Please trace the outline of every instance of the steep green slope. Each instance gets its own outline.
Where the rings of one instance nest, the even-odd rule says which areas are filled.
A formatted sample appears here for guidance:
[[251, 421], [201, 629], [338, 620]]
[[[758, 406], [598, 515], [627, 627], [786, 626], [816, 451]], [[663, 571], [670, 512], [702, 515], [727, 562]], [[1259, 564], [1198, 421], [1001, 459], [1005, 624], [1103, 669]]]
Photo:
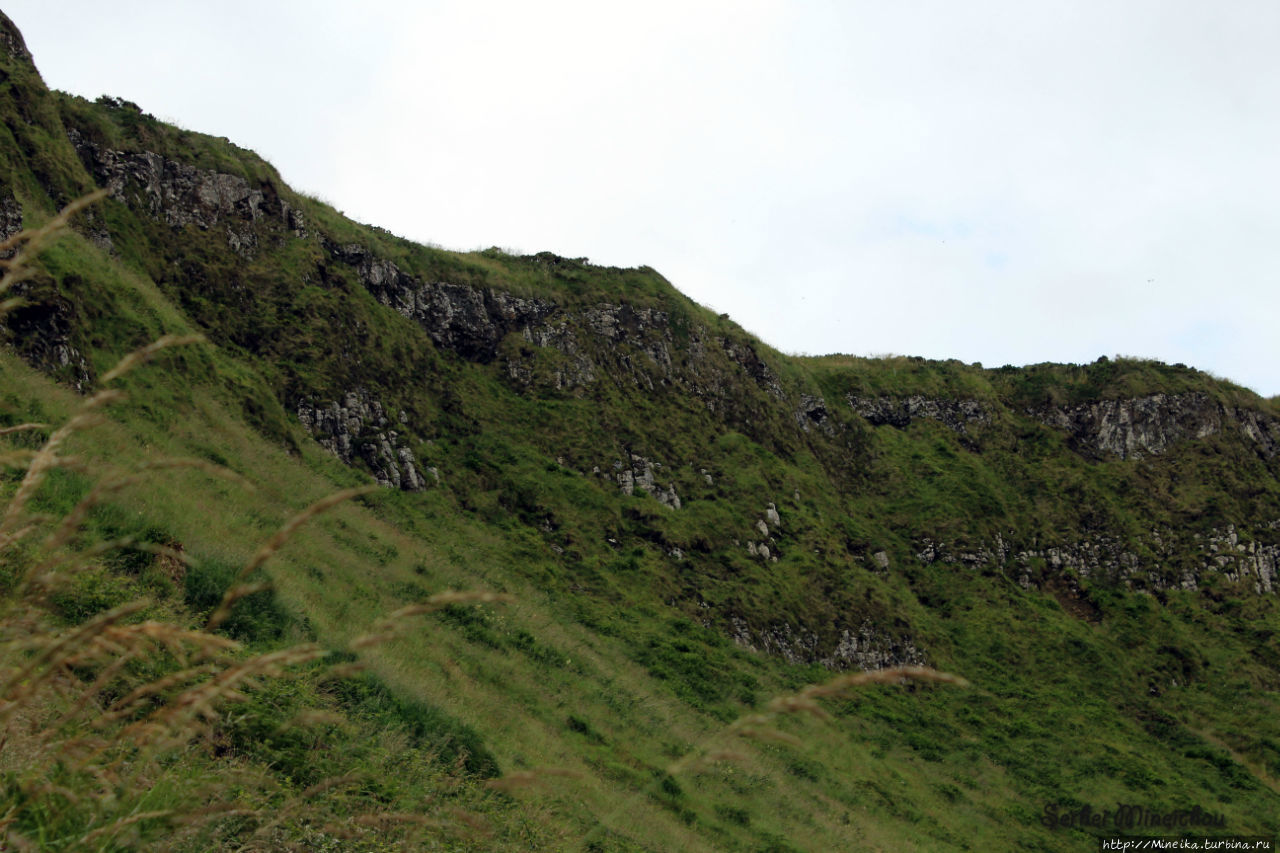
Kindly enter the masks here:
[[[157, 455], [195, 457], [236, 471], [257, 488], [252, 493], [195, 469], [152, 475], [103, 501], [74, 545], [84, 550], [128, 534], [181, 549], [192, 561], [176, 582], [157, 557], [102, 557], [41, 607], [53, 624], [73, 625], [142, 594], [153, 613], [194, 627], [276, 525], [330, 491], [374, 481], [386, 487], [317, 519], [266, 565], [275, 590], [241, 600], [223, 631], [264, 652], [307, 640], [341, 652], [386, 614], [449, 587], [510, 593], [510, 604], [451, 606], [400, 638], [362, 651], [374, 675], [347, 682], [315, 662], [230, 708], [169, 762], [167, 784], [228, 799], [218, 780], [230, 767], [260, 780], [236, 795], [250, 810], [307, 799], [323, 779], [351, 775], [361, 783], [326, 793], [321, 807], [349, 827], [378, 812], [349, 844], [391, 843], [409, 824], [420, 840], [479, 849], [1094, 849], [1100, 828], [1045, 827], [1044, 810], [1134, 804], [1158, 813], [1200, 806], [1238, 835], [1280, 832], [1280, 622], [1274, 601], [1280, 541], [1280, 414], [1273, 403], [1187, 367], [1124, 360], [1000, 369], [911, 359], [787, 358], [684, 297], [652, 269], [618, 270], [551, 255], [462, 254], [414, 245], [292, 192], [267, 163], [228, 142], [164, 125], [124, 100], [89, 101], [46, 91], [13, 26], [4, 20], [0, 197], [7, 237], [99, 185], [111, 192], [33, 263], [21, 306], [4, 315], [4, 425], [63, 422], [120, 356], [165, 334], [204, 333], [210, 345], [172, 349], [121, 380], [131, 399], [112, 410], [113, 423], [75, 436], [88, 470], [134, 470]], [[827, 703], [832, 722], [785, 714], [769, 723], [796, 739], [744, 738], [734, 722], [833, 670], [924, 664], [967, 677], [972, 686], [877, 687]], [[4, 767], [15, 830], [56, 850], [100, 826], [90, 808], [33, 809], [19, 762]], [[339, 843], [301, 810], [276, 828], [259, 813], [190, 835], [191, 847]], [[90, 473], [60, 472], [42, 490], [40, 512], [60, 516], [93, 487]], [[485, 781], [539, 768], [554, 772], [509, 794]], [[130, 825], [140, 840], [173, 837], [172, 815]], [[306, 735], [289, 721], [316, 709], [334, 715], [330, 728]], [[144, 791], [124, 791], [121, 815], [159, 810]], [[11, 598], [32, 555], [6, 555]], [[5, 477], [6, 500], [17, 494], [21, 469]], [[177, 812], [200, 805], [167, 794]], [[450, 824], [423, 828], [405, 814]]]

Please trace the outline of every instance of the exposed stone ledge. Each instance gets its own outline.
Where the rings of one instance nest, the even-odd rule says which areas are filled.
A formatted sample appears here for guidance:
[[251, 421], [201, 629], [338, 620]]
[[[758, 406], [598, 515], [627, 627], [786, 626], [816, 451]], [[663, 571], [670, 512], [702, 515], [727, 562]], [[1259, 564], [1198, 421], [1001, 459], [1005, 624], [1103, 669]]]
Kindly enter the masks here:
[[23, 230], [23, 212], [21, 204], [14, 195], [11, 189], [6, 188], [0, 195], [0, 242], [3, 242]]
[[[342, 402], [314, 403], [306, 399], [297, 404], [296, 411], [302, 425], [324, 447], [347, 464], [353, 464], [356, 459], [363, 459], [380, 485], [411, 491], [422, 490], [427, 484], [422, 473], [418, 471], [412, 450], [403, 445], [400, 433], [387, 427], [391, 425], [380, 402], [372, 399], [363, 388], [344, 394]], [[429, 467], [425, 472], [438, 482], [438, 470]], [[398, 419], [403, 427], [406, 417], [402, 411]]]
[[864, 621], [854, 629], [844, 628], [834, 645], [825, 644], [816, 634], [786, 623], [777, 624], [761, 630], [752, 630], [742, 618], [732, 616], [730, 636], [736, 644], [750, 651], [779, 656], [789, 663], [797, 665], [816, 663], [833, 670], [861, 669], [873, 670], [902, 666], [927, 664], [926, 656], [910, 639], [894, 637], [877, 629], [870, 621]]
[[[670, 314], [657, 308], [610, 302], [567, 308], [551, 300], [519, 296], [492, 288], [422, 280], [357, 244], [341, 245], [325, 240], [323, 246], [333, 258], [353, 268], [362, 283], [379, 301], [419, 324], [437, 346], [471, 361], [487, 363], [497, 358], [501, 342], [510, 332], [518, 333], [531, 345], [554, 350], [568, 357], [566, 362], [541, 375], [534, 369], [535, 352], [530, 348], [509, 357], [505, 367], [508, 378], [521, 386], [543, 381], [560, 391], [582, 388], [607, 377], [653, 392], [661, 386], [678, 387], [701, 399], [710, 411], [724, 410], [733, 403], [724, 369], [740, 369], [764, 392], [779, 400], [786, 399], [780, 380], [753, 345], [718, 337], [710, 338], [702, 327], [688, 328], [687, 341], [677, 348]], [[712, 362], [709, 342], [719, 344], [729, 364]], [[688, 354], [677, 363], [677, 352]]]
[[326, 242], [326, 247], [335, 258], [353, 267], [364, 286], [383, 304], [394, 309], [423, 328], [438, 347], [454, 352], [466, 359], [486, 363], [495, 359], [500, 341], [510, 332], [540, 325], [559, 309], [555, 303], [545, 300], [520, 297], [498, 290], [439, 282], [427, 282], [406, 273], [391, 261], [377, 257], [360, 245], [337, 245]]
[[985, 404], [973, 399], [958, 399], [932, 398], [916, 395], [905, 397], [873, 397], [850, 395], [846, 398], [854, 411], [875, 426], [887, 425], [903, 429], [915, 420], [924, 419], [937, 421], [961, 435], [967, 434], [969, 426], [989, 424], [991, 420], [991, 409]]
[[805, 432], [809, 432], [812, 428], [816, 428], [826, 436], [832, 438], [837, 434], [836, 421], [832, 418], [824, 398], [810, 395], [801, 395], [798, 408], [794, 411], [793, 415], [798, 426]]
[[1118, 456], [1123, 459], [1137, 459], [1162, 453], [1176, 443], [1187, 439], [1202, 438], [1227, 430], [1236, 430], [1250, 440], [1265, 457], [1272, 458], [1280, 451], [1280, 421], [1258, 411], [1222, 405], [1202, 392], [1180, 395], [1155, 394], [1131, 398], [1103, 400], [1071, 406], [1049, 407], [1027, 411], [1030, 415], [1046, 425], [1067, 430], [1078, 447]]
[[68, 130], [68, 136], [80, 157], [97, 182], [109, 190], [114, 197], [176, 228], [193, 225], [205, 231], [220, 225], [226, 229], [228, 244], [238, 255], [249, 256], [257, 246], [257, 234], [252, 225], [268, 213], [265, 194], [240, 176], [201, 169], [148, 152], [117, 151], [96, 145], [73, 128]]
[[1153, 531], [1138, 541], [1129, 543], [1104, 533], [1075, 543], [1032, 543], [1026, 547], [1015, 547], [998, 534], [994, 541], [970, 547], [955, 546], [925, 538], [918, 541], [916, 558], [923, 563], [943, 562], [975, 569], [993, 567], [1010, 572], [1023, 588], [1037, 588], [1064, 576], [1122, 584], [1126, 588], [1159, 591], [1172, 589], [1197, 590], [1215, 574], [1231, 583], [1244, 583], [1259, 595], [1274, 594], [1280, 586], [1280, 542], [1268, 542], [1280, 529], [1280, 520], [1259, 527], [1247, 542], [1233, 525], [1214, 529], [1206, 536], [1181, 536], [1171, 531]]
[[630, 466], [621, 461], [614, 462], [615, 476], [622, 492], [627, 495], [631, 495], [637, 490], [652, 496], [662, 505], [674, 510], [681, 508], [681, 501], [676, 492], [674, 484], [669, 483], [665, 489], [658, 482], [655, 475], [662, 467], [661, 463], [653, 462], [639, 455], [630, 454]]

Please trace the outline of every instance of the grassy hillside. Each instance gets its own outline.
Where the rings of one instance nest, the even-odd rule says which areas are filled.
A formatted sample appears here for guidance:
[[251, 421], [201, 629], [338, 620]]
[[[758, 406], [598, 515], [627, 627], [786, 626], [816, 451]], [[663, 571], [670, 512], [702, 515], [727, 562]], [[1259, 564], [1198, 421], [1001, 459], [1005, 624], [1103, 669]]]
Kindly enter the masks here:
[[[109, 192], [71, 218], [68, 231], [10, 259], [0, 330], [1, 585], [4, 596], [0, 762], [5, 833], [33, 849], [158, 849], [795, 850], [1092, 850], [1111, 827], [1047, 827], [1044, 815], [1130, 804], [1161, 814], [1196, 807], [1221, 819], [1222, 834], [1280, 833], [1280, 630], [1274, 573], [1280, 548], [1280, 413], [1274, 403], [1186, 366], [1127, 360], [996, 368], [914, 359], [788, 358], [690, 301], [650, 268], [620, 270], [547, 254], [457, 253], [412, 244], [291, 191], [269, 164], [227, 141], [169, 127], [123, 99], [88, 101], [46, 90], [11, 23], [0, 19], [0, 224], [13, 239], [100, 185]], [[119, 359], [166, 336], [183, 338], [115, 377]], [[889, 683], [860, 684], [848, 674], [887, 668]], [[330, 495], [347, 499], [307, 516]]]

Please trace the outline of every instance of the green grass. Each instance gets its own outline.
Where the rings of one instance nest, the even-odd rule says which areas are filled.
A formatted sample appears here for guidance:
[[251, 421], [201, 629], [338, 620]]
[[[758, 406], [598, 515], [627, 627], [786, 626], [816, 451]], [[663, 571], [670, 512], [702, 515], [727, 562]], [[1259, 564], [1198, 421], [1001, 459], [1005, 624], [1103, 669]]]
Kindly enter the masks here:
[[[167, 814], [95, 835], [102, 850], [181, 842], [191, 849], [383, 849], [400, 843], [483, 850], [808, 850], [1095, 849], [1095, 832], [1043, 827], [1045, 804], [1107, 808], [1128, 801], [1159, 811], [1196, 805], [1224, 815], [1233, 834], [1280, 833], [1280, 618], [1273, 598], [1209, 572], [1197, 592], [1149, 588], [1150, 579], [1051, 571], [1044, 549], [1112, 541], [1169, 580], [1201, 567], [1192, 536], [1234, 524], [1243, 542], [1274, 546], [1280, 499], [1277, 463], [1233, 431], [1181, 443], [1143, 461], [1099, 457], [1027, 413], [1030, 408], [1154, 394], [1191, 395], [1276, 418], [1276, 404], [1184, 366], [1115, 358], [1092, 364], [994, 368], [910, 358], [786, 358], [680, 294], [652, 269], [617, 270], [552, 256], [446, 252], [350, 222], [319, 202], [292, 193], [267, 163], [226, 141], [168, 127], [121, 102], [93, 103], [44, 91], [32, 69], [10, 60], [0, 88], [0, 174], [35, 225], [91, 183], [64, 134], [72, 126], [99, 144], [239, 176], [303, 214], [310, 236], [298, 238], [276, 214], [253, 223], [259, 246], [249, 258], [231, 252], [223, 230], [178, 229], [114, 199], [78, 224], [110, 231], [110, 251], [72, 233], [42, 255], [29, 298], [74, 304], [69, 339], [99, 377], [124, 353], [163, 334], [204, 333], [210, 344], [168, 350], [117, 383], [129, 396], [68, 446], [78, 464], [52, 472], [30, 508], [48, 529], [103, 479], [128, 475], [161, 458], [198, 459], [239, 474], [247, 486], [199, 467], [156, 470], [102, 499], [63, 549], [72, 557], [119, 539], [181, 551], [182, 569], [146, 547], [108, 548], [46, 597], [26, 598], [20, 581], [41, 556], [32, 540], [2, 552], [7, 667], [22, 661], [27, 607], [55, 634], [140, 599], [132, 618], [199, 629], [253, 553], [288, 519], [325, 495], [369, 481], [312, 442], [293, 415], [299, 400], [325, 403], [359, 387], [408, 422], [396, 427], [420, 462], [440, 469], [442, 481], [417, 494], [378, 490], [313, 519], [250, 579], [271, 585], [239, 601], [217, 636], [241, 642], [228, 667], [311, 643], [332, 654], [263, 678], [165, 752], [134, 755], [121, 720], [109, 757], [125, 772], [111, 799], [89, 795], [100, 782], [60, 762], [46, 791], [39, 747], [18, 736], [0, 756], [0, 782], [11, 830], [47, 849], [74, 849], [85, 836], [135, 813], [194, 813], [216, 801], [244, 810], [189, 835]], [[463, 359], [373, 296], [328, 246], [358, 244], [412, 277], [556, 302], [578, 350], [537, 348], [513, 329], [490, 361]], [[868, 624], [883, 643], [911, 641], [936, 667], [968, 678], [969, 689], [927, 684], [876, 687], [824, 703], [834, 719], [787, 713], [770, 722], [784, 738], [741, 738], [733, 723], [831, 674], [813, 662]], [[0, 437], [0, 452], [34, 448], [83, 403], [66, 372], [39, 373], [10, 353], [0, 354], [0, 426], [40, 420], [50, 428]], [[847, 396], [979, 401], [991, 417], [959, 434], [936, 420], [873, 427], [848, 407]], [[449, 588], [510, 594], [507, 604], [462, 604], [401, 622], [397, 636], [358, 653], [365, 672], [345, 675], [353, 644], [392, 612]], [[93, 689], [96, 711], [187, 664], [172, 649], [138, 660]], [[86, 716], [51, 730], [74, 696], [51, 693], [23, 710], [21, 730], [52, 731], [47, 744], [103, 735]], [[620, 345], [596, 337], [583, 313], [622, 303], [667, 314]], [[615, 475], [636, 453], [683, 501], [678, 512], [641, 493], [622, 495]], [[790, 637], [801, 664], [743, 649], [729, 638], [744, 626], [752, 638]], [[770, 502], [781, 516], [766, 540], [776, 563], [747, 553]], [[825, 399], [827, 428], [796, 421], [801, 394]], [[555, 387], [577, 357], [592, 362], [595, 381]], [[0, 475], [0, 499], [12, 500], [24, 471], [18, 459]], [[1024, 589], [1017, 552], [1026, 550], [1037, 582]], [[955, 559], [917, 560], [927, 538]], [[672, 357], [670, 371], [646, 353], [659, 345]], [[1151, 531], [1180, 547], [1162, 553]], [[79, 685], [98, 671], [70, 670]]]

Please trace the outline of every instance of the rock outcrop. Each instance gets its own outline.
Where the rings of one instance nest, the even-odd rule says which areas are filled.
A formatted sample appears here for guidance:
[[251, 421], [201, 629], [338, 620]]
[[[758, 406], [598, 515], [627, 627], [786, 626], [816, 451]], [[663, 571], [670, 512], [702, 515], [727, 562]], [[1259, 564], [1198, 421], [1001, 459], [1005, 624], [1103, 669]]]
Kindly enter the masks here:
[[829, 412], [825, 399], [821, 397], [809, 395], [801, 395], [799, 407], [795, 410], [794, 415], [797, 424], [805, 433], [815, 428], [828, 437], [834, 439], [837, 429], [836, 422]]
[[[362, 388], [344, 394], [342, 402], [317, 403], [302, 401], [297, 404], [296, 411], [300, 422], [321, 445], [348, 464], [358, 459], [366, 464], [380, 485], [412, 491], [422, 490], [428, 484], [419, 471], [412, 451], [404, 445], [402, 435], [394, 429], [382, 406]], [[438, 482], [438, 471], [429, 467], [425, 472]], [[404, 416], [402, 412], [399, 419], [403, 427]]]
[[848, 395], [847, 400], [854, 411], [874, 426], [887, 425], [902, 429], [919, 419], [935, 420], [962, 435], [967, 434], [969, 427], [991, 423], [991, 411], [988, 405], [973, 399], [962, 399], [932, 398], [916, 395], [901, 397]]
[[1020, 547], [998, 534], [993, 541], [966, 547], [950, 545], [925, 538], [918, 541], [916, 559], [925, 564], [937, 562], [961, 566], [971, 570], [990, 568], [1011, 574], [1021, 586], [1028, 589], [1049, 586], [1065, 577], [1119, 584], [1130, 589], [1161, 591], [1173, 589], [1197, 590], [1216, 575], [1233, 584], [1242, 584], [1257, 595], [1274, 594], [1280, 586], [1280, 520], [1258, 527], [1250, 537], [1242, 537], [1234, 525], [1216, 528], [1204, 536], [1155, 531], [1133, 540], [1101, 533], [1080, 541], [1051, 543], [1033, 542]]
[[669, 483], [665, 488], [660, 485], [655, 474], [661, 469], [662, 465], [635, 454], [631, 454], [629, 466], [620, 461], [614, 463], [615, 475], [621, 491], [628, 496], [638, 490], [653, 497], [664, 506], [672, 510], [681, 509], [681, 502], [674, 485]]
[[84, 393], [92, 387], [93, 372], [88, 361], [75, 343], [78, 312], [78, 307], [74, 301], [52, 291], [43, 279], [17, 282], [5, 296], [24, 300], [0, 317], [0, 340], [13, 347], [16, 353], [35, 368], [67, 381], [78, 391]]
[[[535, 346], [552, 349], [567, 357], [564, 364], [551, 372], [551, 382], [558, 389], [579, 389], [594, 383], [604, 375], [652, 392], [659, 386], [680, 383], [672, 356], [674, 347], [669, 314], [658, 309], [606, 302], [561, 313], [552, 320], [537, 327], [526, 327], [522, 333], [525, 341]], [[525, 352], [524, 358], [534, 356], [533, 352]], [[701, 351], [701, 340], [694, 349]]]
[[240, 176], [201, 169], [146, 151], [138, 152], [117, 151], [97, 145], [73, 128], [68, 130], [68, 136], [85, 166], [100, 185], [108, 189], [115, 198], [175, 228], [193, 225], [203, 230], [210, 230], [220, 226], [225, 229], [229, 247], [241, 256], [250, 256], [257, 245], [258, 236], [253, 224], [269, 213], [265, 194]]
[[32, 58], [27, 48], [23, 37], [17, 27], [5, 16], [0, 13], [0, 43], [10, 58], [25, 63], [32, 63]]
[[0, 243], [6, 240], [23, 230], [23, 213], [21, 204], [14, 195], [11, 189], [5, 189], [0, 196]]
[[826, 643], [816, 634], [788, 623], [776, 624], [760, 630], [753, 630], [742, 618], [730, 618], [730, 635], [736, 644], [750, 651], [776, 655], [793, 664], [817, 663], [829, 669], [838, 670], [858, 669], [873, 670], [899, 666], [926, 665], [926, 655], [908, 638], [895, 637], [876, 628], [872, 622], [865, 620], [855, 628], [843, 628], [837, 640]]
[[1183, 440], [1206, 437], [1229, 429], [1237, 431], [1251, 441], [1266, 458], [1274, 458], [1280, 449], [1280, 421], [1255, 411], [1225, 406], [1202, 392], [1177, 395], [1155, 394], [1138, 397], [1102, 400], [1070, 406], [1049, 407], [1028, 411], [1041, 423], [1069, 431], [1077, 448], [1101, 454], [1112, 454], [1124, 459], [1138, 459], [1163, 453], [1171, 446]]
[[[1243, 583], [1252, 587], [1257, 594], [1270, 594], [1276, 592], [1280, 581], [1280, 543], [1263, 544], [1255, 538], [1246, 542], [1241, 539], [1234, 525], [1228, 525], [1223, 529], [1216, 529], [1203, 539], [1197, 538], [1201, 559], [1200, 571], [1202, 576], [1210, 572], [1216, 572], [1232, 583]], [[1270, 531], [1280, 530], [1280, 521], [1273, 521], [1266, 527]]]
[[[662, 309], [619, 302], [605, 302], [569, 308], [549, 299], [521, 296], [496, 288], [423, 279], [361, 245], [337, 243], [321, 233], [320, 244], [330, 258], [353, 269], [358, 279], [378, 300], [421, 326], [437, 347], [473, 362], [488, 363], [498, 358], [503, 339], [515, 331], [531, 346], [549, 349], [567, 357], [544, 375], [532, 368], [533, 350], [507, 356], [506, 374], [514, 383], [529, 385], [544, 381], [558, 390], [582, 390], [606, 377], [652, 392], [665, 385], [688, 392], [715, 413], [740, 407], [730, 373], [740, 371], [765, 393], [782, 402], [787, 396], [777, 375], [753, 343], [709, 334], [704, 328], [682, 326], [677, 347], [674, 319]], [[176, 228], [224, 229], [229, 247], [242, 257], [253, 257], [265, 232], [260, 226], [273, 221], [282, 233], [302, 239], [314, 236], [301, 212], [290, 207], [271, 186], [256, 187], [240, 176], [195, 167], [148, 151], [115, 150], [98, 144], [74, 127], [67, 134], [83, 163], [98, 182], [131, 207]], [[564, 259], [546, 252], [525, 260], [553, 270], [586, 265], [585, 259]], [[110, 247], [110, 234], [96, 235], [98, 244]], [[112, 108], [138, 110], [133, 104], [115, 102]]]
[[[751, 383], [779, 402], [787, 398], [778, 376], [753, 344], [713, 335], [697, 325], [681, 325], [677, 344], [676, 320], [662, 309], [619, 302], [566, 306], [548, 299], [518, 296], [500, 289], [422, 280], [359, 245], [338, 245], [326, 240], [322, 243], [332, 258], [354, 269], [361, 283], [383, 304], [393, 308], [422, 327], [438, 347], [470, 361], [486, 363], [505, 357], [505, 375], [520, 388], [540, 386], [578, 393], [603, 379], [652, 393], [670, 387], [700, 400], [711, 412], [722, 413], [743, 408], [734, 373], [745, 375]], [[500, 355], [502, 341], [511, 333], [519, 334], [527, 345]], [[580, 264], [545, 253], [534, 257], [544, 263]], [[555, 352], [558, 358], [544, 365], [537, 349]]]
[[546, 300], [519, 297], [499, 290], [439, 282], [426, 282], [403, 271], [394, 262], [375, 256], [360, 245], [337, 245], [326, 242], [326, 247], [334, 258], [354, 268], [362, 284], [381, 302], [421, 326], [439, 348], [454, 352], [468, 360], [486, 363], [494, 359], [501, 341], [507, 333], [541, 326], [558, 310], [555, 304]]

